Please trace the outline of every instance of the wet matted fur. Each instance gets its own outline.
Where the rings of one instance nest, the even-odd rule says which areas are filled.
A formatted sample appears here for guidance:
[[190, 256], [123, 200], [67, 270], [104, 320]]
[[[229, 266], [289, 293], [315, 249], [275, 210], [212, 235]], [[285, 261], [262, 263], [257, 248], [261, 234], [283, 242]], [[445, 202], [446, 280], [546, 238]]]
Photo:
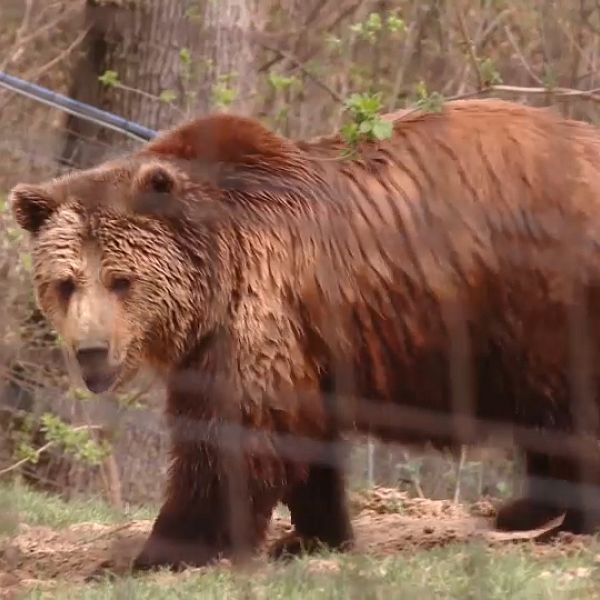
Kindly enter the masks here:
[[343, 144], [337, 135], [304, 142], [282, 138], [251, 119], [221, 114], [198, 119], [165, 132], [132, 155], [38, 185], [20, 184], [11, 191], [12, 208], [19, 224], [31, 233], [34, 279], [39, 305], [80, 363], [85, 381], [95, 391], [117, 388], [146, 364], [166, 379], [169, 394], [166, 408], [173, 436], [172, 460], [165, 502], [135, 567], [201, 565], [217, 556], [254, 550], [263, 538], [275, 504], [281, 500], [289, 506], [296, 532], [275, 547], [275, 555], [320, 543], [336, 548], [351, 547], [353, 537], [345, 500], [340, 435], [349, 430], [369, 431], [386, 439], [451, 446], [479, 441], [496, 426], [505, 426], [527, 453], [526, 496], [499, 511], [499, 527], [525, 529], [566, 511], [563, 527], [578, 532], [597, 525], [596, 500], [587, 508], [586, 484], [598, 482], [597, 368], [600, 198], [600, 136], [590, 125], [562, 119], [551, 111], [495, 100], [465, 100], [446, 104], [440, 113], [401, 113], [390, 140], [362, 143], [353, 157], [340, 159]]

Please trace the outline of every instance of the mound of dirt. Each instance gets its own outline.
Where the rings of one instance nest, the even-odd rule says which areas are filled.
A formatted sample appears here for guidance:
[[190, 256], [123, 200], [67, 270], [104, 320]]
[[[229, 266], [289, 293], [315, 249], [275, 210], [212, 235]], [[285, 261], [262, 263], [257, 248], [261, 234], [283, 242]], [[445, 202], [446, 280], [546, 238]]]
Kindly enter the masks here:
[[424, 498], [410, 497], [408, 493], [397, 489], [380, 487], [379, 486], [362, 492], [358, 492], [351, 495], [350, 502], [353, 512], [357, 514], [367, 511], [377, 512], [382, 514], [389, 513], [397, 513], [416, 518], [422, 517], [429, 518], [464, 518], [474, 515], [492, 517], [496, 514], [492, 500], [482, 500], [475, 504], [469, 506], [455, 503], [449, 500], [432, 500]]
[[[477, 539], [493, 544], [536, 539], [560, 525], [560, 520], [555, 520], [542, 529], [529, 532], [503, 533], [492, 530], [490, 517], [494, 514], [493, 503], [485, 501], [469, 506], [453, 504], [449, 501], [438, 501], [414, 498], [396, 490], [377, 488], [365, 494], [357, 494], [352, 497], [353, 519], [357, 540], [357, 551], [377, 555], [387, 555], [405, 550], [412, 550]], [[82, 582], [104, 564], [110, 564], [112, 572], [124, 574], [150, 531], [151, 521], [133, 521], [123, 525], [113, 526], [94, 523], [83, 523], [59, 530], [21, 525], [18, 534], [0, 550], [0, 598], [9, 597], [16, 592], [37, 585], [51, 586], [59, 581]], [[291, 530], [290, 521], [278, 517], [273, 520], [266, 546]], [[576, 536], [563, 536], [562, 544], [573, 545], [579, 540]]]

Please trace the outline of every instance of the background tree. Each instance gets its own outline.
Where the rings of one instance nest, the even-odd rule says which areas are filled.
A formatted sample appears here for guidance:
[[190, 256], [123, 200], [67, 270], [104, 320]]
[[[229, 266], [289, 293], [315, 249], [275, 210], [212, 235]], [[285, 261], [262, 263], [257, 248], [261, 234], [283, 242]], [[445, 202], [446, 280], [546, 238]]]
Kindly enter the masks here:
[[196, 107], [201, 113], [216, 108], [222, 109], [229, 108], [238, 112], [252, 114], [257, 103], [258, 95], [257, 91], [258, 75], [256, 68], [256, 58], [257, 52], [256, 37], [262, 28], [264, 16], [262, 12], [265, 5], [258, 0], [205, 0], [203, 18], [199, 20], [202, 28], [199, 48], [195, 55], [199, 64], [205, 66], [200, 77]]
[[[137, 2], [107, 2], [103, 0], [86, 0], [84, 12], [84, 25], [89, 31], [73, 74], [70, 96], [112, 112], [151, 128], [165, 128], [189, 114], [207, 112], [210, 108], [233, 105], [238, 109], [249, 107], [254, 87], [254, 55], [251, 49], [250, 26], [258, 22], [251, 0], [207, 0], [203, 2], [184, 0], [144, 0]], [[69, 118], [68, 127], [71, 133], [67, 138], [64, 155], [66, 161], [81, 166], [89, 164], [110, 152], [124, 149], [122, 136], [74, 118]]]
[[[171, 101], [182, 93], [182, 54], [188, 44], [191, 27], [186, 17], [186, 3], [178, 0], [146, 0], [134, 3], [86, 0], [83, 19], [84, 25], [89, 31], [71, 80], [70, 96], [76, 99], [115, 113], [152, 128], [160, 126], [166, 127], [175, 121], [177, 113]], [[123, 146], [123, 137], [71, 116], [67, 122], [68, 134], [63, 157], [68, 163], [85, 166], [111, 150], [109, 145]], [[96, 144], [89, 143], [92, 139], [99, 140]]]

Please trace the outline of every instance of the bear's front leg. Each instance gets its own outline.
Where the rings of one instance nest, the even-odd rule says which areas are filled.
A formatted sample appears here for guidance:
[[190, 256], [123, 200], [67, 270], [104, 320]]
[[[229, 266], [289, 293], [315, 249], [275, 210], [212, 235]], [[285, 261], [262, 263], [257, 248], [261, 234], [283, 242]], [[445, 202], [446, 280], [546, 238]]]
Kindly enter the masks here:
[[279, 499], [277, 489], [264, 485], [264, 481], [253, 478], [243, 457], [237, 461], [205, 444], [176, 444], [173, 450], [173, 461], [169, 474], [166, 500], [153, 526], [151, 533], [142, 550], [133, 563], [133, 571], [162, 567], [179, 570], [187, 566], [202, 566], [222, 557], [239, 558], [253, 552], [264, 538], [274, 507]]

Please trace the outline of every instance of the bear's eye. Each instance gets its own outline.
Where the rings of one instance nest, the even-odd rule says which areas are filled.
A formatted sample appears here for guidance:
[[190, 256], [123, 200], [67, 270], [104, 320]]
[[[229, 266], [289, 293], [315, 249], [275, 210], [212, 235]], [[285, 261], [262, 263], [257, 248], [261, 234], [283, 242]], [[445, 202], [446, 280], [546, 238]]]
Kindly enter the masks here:
[[120, 295], [124, 294], [130, 289], [132, 282], [131, 278], [127, 276], [117, 276], [112, 279], [109, 286], [110, 290]]
[[58, 294], [63, 302], [68, 302], [75, 290], [76, 286], [75, 282], [72, 277], [68, 277], [57, 282], [56, 286]]

